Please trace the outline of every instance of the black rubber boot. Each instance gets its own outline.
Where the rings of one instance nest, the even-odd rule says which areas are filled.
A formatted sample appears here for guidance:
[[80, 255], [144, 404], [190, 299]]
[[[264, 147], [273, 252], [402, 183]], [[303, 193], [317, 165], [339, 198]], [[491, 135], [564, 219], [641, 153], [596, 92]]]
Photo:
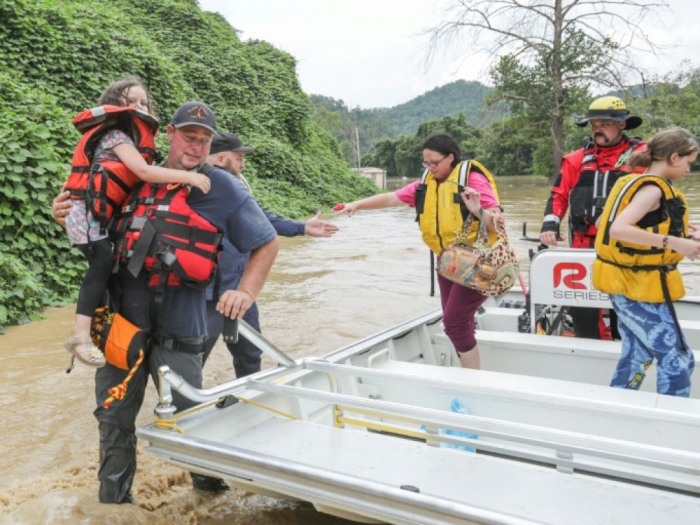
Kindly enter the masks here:
[[122, 431], [118, 426], [100, 422], [99, 426], [100, 438], [100, 467], [98, 475], [100, 481], [99, 498], [100, 503], [132, 503], [133, 499], [130, 492], [136, 469], [136, 437], [132, 434]]

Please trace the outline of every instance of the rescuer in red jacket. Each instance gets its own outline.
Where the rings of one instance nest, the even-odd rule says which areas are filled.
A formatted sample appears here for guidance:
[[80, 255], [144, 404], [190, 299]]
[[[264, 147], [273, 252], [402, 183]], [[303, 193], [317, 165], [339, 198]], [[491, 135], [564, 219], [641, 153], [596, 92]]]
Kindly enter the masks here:
[[[646, 150], [646, 145], [639, 137], [630, 137], [624, 132], [638, 127], [643, 123], [640, 117], [631, 115], [624, 102], [618, 97], [606, 96], [594, 100], [589, 107], [586, 117], [575, 123], [581, 127], [590, 126], [590, 135], [584, 142], [583, 147], [565, 156], [562, 160], [561, 171], [552, 189], [545, 211], [541, 232], [539, 238], [543, 245], [556, 246], [562, 220], [568, 209], [570, 213], [569, 222], [570, 243], [572, 248], [593, 248], [597, 231], [595, 224], [601, 213], [608, 195], [618, 178], [629, 171], [625, 163], [631, 152]], [[590, 308], [571, 307], [570, 311], [577, 336], [595, 338], [601, 338], [602, 322], [598, 310]]]

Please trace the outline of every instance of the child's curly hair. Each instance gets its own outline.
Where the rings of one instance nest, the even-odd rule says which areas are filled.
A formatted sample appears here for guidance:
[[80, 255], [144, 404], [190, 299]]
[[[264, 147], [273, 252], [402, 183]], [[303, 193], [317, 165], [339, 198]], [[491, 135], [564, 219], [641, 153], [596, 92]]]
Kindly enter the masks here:
[[124, 106], [124, 102], [130, 89], [136, 86], [142, 87], [146, 93], [148, 100], [148, 105], [149, 113], [153, 114], [152, 100], [149, 92], [143, 80], [136, 76], [125, 76], [115, 81], [106, 88], [98, 99], [98, 105], [105, 105]]

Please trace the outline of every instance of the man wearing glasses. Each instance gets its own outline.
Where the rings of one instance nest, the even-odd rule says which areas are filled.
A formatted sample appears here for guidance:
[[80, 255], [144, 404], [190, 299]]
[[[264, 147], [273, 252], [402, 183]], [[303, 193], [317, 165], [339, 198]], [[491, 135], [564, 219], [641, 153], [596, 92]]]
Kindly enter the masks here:
[[[165, 287], [159, 306], [154, 305], [148, 272], [131, 270], [128, 266], [120, 265], [118, 275], [118, 292], [112, 295], [120, 314], [152, 337], [148, 355], [143, 365], [132, 375], [125, 396], [106, 408], [102, 405], [111, 394], [110, 389], [123, 382], [129, 372], [109, 363], [95, 372], [95, 389], [97, 408], [94, 413], [98, 421], [100, 438], [99, 499], [102, 503], [132, 503], [131, 488], [136, 471], [136, 448], [135, 421], [143, 402], [149, 372], [157, 386], [158, 369], [165, 364], [196, 388], [202, 388], [202, 358], [207, 332], [205, 290], [187, 286]], [[259, 206], [242, 184], [221, 168], [214, 168], [206, 173], [211, 182], [211, 190], [206, 194], [197, 188], [190, 188], [185, 199], [189, 208], [216, 228], [228, 242], [242, 252], [251, 253], [238, 290], [227, 290], [220, 297], [216, 308], [221, 314], [234, 318], [241, 318], [254, 302], [263, 285], [278, 251], [279, 243], [276, 232]], [[211, 142], [216, 133], [216, 116], [208, 106], [199, 102], [187, 102], [176, 110], [167, 128], [169, 147], [165, 167], [183, 170], [199, 169], [209, 154]], [[223, 480], [192, 473], [193, 486], [200, 491], [215, 492], [229, 489]], [[60, 223], [64, 220], [63, 212], [71, 205], [62, 203], [63, 196], [59, 196], [53, 203], [54, 218]], [[179, 411], [192, 407], [195, 403], [174, 390], [173, 403]], [[169, 214], [169, 206], [156, 212]]]
[[[607, 96], [592, 101], [586, 117], [575, 123], [580, 127], [590, 126], [591, 134], [584, 142], [583, 147], [565, 156], [562, 160], [561, 171], [553, 187], [545, 209], [543, 224], [539, 238], [543, 245], [556, 246], [560, 235], [560, 224], [568, 209], [569, 213], [570, 244], [572, 248], [593, 249], [597, 231], [596, 222], [602, 212], [607, 196], [619, 177], [628, 170], [624, 163], [632, 152], [646, 150], [646, 145], [640, 138], [627, 136], [623, 131], [638, 128], [642, 123], [642, 118], [631, 115], [624, 102], [617, 97]], [[600, 339], [606, 330], [598, 309], [577, 307], [569, 308], [577, 337]]]

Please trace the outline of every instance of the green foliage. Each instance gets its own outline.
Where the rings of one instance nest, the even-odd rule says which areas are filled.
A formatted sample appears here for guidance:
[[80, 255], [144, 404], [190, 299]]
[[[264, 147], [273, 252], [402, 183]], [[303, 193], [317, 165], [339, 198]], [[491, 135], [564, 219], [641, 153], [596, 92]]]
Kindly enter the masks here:
[[[608, 38], [600, 41], [588, 36], [572, 22], [562, 32], [561, 47], [555, 48], [551, 42], [541, 45], [527, 46], [527, 53], [521, 50], [501, 56], [491, 71], [495, 89], [488, 101], [508, 100], [513, 115], [548, 130], [551, 141], [563, 148], [567, 140], [567, 128], [564, 121], [567, 116], [583, 110], [590, 101], [590, 84], [595, 83], [609, 86], [616, 85], [617, 81], [611, 66], [619, 46]], [[557, 173], [561, 155], [555, 152], [555, 148], [549, 148], [548, 169], [537, 160], [537, 171]], [[542, 151], [539, 143], [537, 149]]]
[[[586, 37], [583, 33], [570, 29], [565, 32], [559, 60], [560, 70], [556, 73], [562, 75], [565, 80], [558, 80], [553, 69], [554, 51], [547, 47], [540, 47], [527, 61], [517, 54], [502, 55], [490, 72], [496, 89], [487, 98], [488, 103], [502, 98], [509, 101], [512, 114], [526, 116], [529, 120], [538, 124], [551, 125], [552, 117], [569, 115], [586, 107], [590, 101], [589, 86], [593, 78], [604, 85], [612, 82], [605, 73], [617, 46], [610, 41], [596, 42]], [[555, 89], [560, 83], [563, 88], [560, 94]]]
[[[137, 3], [127, 0], [0, 0], [0, 120], [4, 124], [0, 129], [0, 324], [24, 322], [46, 305], [73, 300], [84, 266], [78, 254], [69, 250], [64, 231], [51, 220], [51, 201], [67, 178], [71, 155], [79, 136], [70, 123], [74, 113], [95, 105], [100, 93], [111, 82], [124, 75], [138, 75], [147, 82], [162, 122], [182, 103], [188, 100], [203, 100], [216, 110], [220, 128], [236, 132], [259, 149], [250, 158], [249, 179], [260, 202], [276, 212], [300, 218], [330, 205], [372, 194], [375, 190], [369, 181], [353, 174], [343, 159], [337, 142], [310, 118], [314, 108], [299, 86], [294, 58], [264, 42], [241, 42], [232, 26], [220, 15], [201, 11], [196, 0], [143, 0]], [[162, 134], [157, 141], [161, 148], [167, 144]]]
[[367, 166], [375, 166], [386, 170], [388, 176], [401, 176], [414, 177], [419, 175], [423, 172], [422, 161], [422, 145], [427, 138], [438, 133], [448, 133], [460, 144], [460, 148], [464, 156], [474, 157], [478, 149], [480, 138], [482, 133], [480, 129], [469, 124], [464, 114], [456, 116], [448, 116], [438, 120], [430, 120], [419, 125], [415, 135], [403, 136], [396, 140], [385, 139], [377, 144], [373, 152], [363, 159], [363, 163]]
[[476, 158], [489, 168], [494, 175], [521, 175], [539, 173], [536, 169], [534, 156], [538, 143], [548, 139], [551, 153], [551, 137], [548, 133], [543, 137], [540, 129], [525, 119], [517, 117], [509, 117], [491, 126], [482, 132], [482, 138], [477, 145]]
[[388, 109], [382, 108], [368, 111], [384, 114], [398, 134], [406, 134], [413, 133], [421, 123], [441, 118], [445, 116], [456, 116], [461, 113], [476, 126], [481, 127], [488, 124], [503, 115], [505, 108], [501, 104], [491, 108], [483, 104], [483, 99], [493, 90], [479, 82], [473, 81], [457, 80], [429, 91], [403, 104]]
[[628, 96], [628, 106], [633, 113], [642, 116], [644, 123], [639, 132], [634, 129], [634, 134], [641, 133], [648, 138], [658, 131], [673, 126], [679, 126], [687, 129], [697, 137], [700, 137], [700, 68], [694, 68], [687, 62], [683, 69], [654, 80], [652, 84], [645, 89], [636, 91], [642, 96], [632, 98]]
[[85, 265], [68, 257], [69, 248], [65, 233], [51, 218], [51, 202], [67, 176], [68, 160], [78, 134], [70, 129], [71, 114], [60, 108], [56, 98], [31, 88], [14, 76], [0, 71], [0, 83], [3, 87], [0, 103], [0, 118], [4, 125], [0, 131], [0, 323], [27, 322], [32, 314], [47, 305], [70, 299], [75, 293], [77, 280]]

